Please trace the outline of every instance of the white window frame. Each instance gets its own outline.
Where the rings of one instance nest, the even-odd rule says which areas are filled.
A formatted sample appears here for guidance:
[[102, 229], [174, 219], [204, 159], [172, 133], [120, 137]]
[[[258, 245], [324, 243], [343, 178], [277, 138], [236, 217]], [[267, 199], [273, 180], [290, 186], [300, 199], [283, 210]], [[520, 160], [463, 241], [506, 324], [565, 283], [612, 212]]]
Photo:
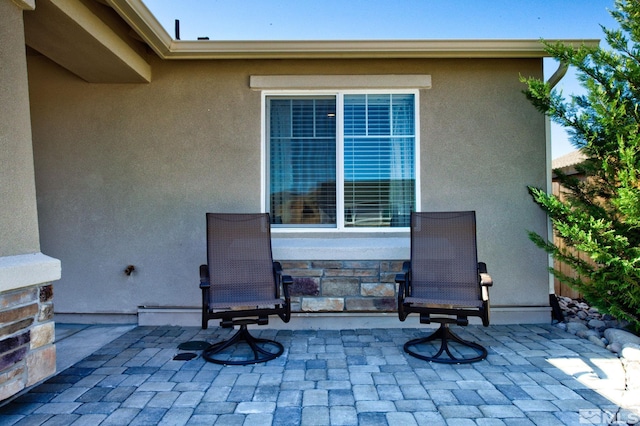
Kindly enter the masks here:
[[269, 163], [267, 97], [324, 96], [335, 96], [337, 121], [336, 126], [336, 227], [315, 227], [311, 225], [303, 227], [288, 227], [284, 226], [272, 227], [272, 233], [366, 233], [405, 233], [410, 229], [406, 227], [345, 227], [344, 222], [344, 131], [343, 127], [344, 109], [343, 99], [344, 95], [357, 94], [414, 94], [414, 151], [415, 211], [421, 211], [420, 181], [420, 107], [419, 89], [415, 88], [391, 89], [380, 88], [370, 89], [359, 89], [351, 90], [347, 88], [336, 90], [261, 90], [261, 206], [262, 212], [269, 212], [268, 202], [269, 196]]

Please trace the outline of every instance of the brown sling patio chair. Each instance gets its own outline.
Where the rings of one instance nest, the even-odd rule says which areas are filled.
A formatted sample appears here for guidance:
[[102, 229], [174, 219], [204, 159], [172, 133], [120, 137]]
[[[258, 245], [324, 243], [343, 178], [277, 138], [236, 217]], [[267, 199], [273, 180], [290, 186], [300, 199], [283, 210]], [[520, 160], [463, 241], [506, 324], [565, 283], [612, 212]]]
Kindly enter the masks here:
[[488, 287], [492, 285], [491, 277], [487, 273], [486, 264], [477, 262], [476, 230], [475, 211], [462, 212], [416, 212], [411, 215], [411, 260], [404, 263], [403, 272], [396, 276], [396, 281], [399, 285], [398, 294], [398, 316], [403, 322], [410, 313], [419, 313], [421, 324], [440, 323], [439, 328], [429, 336], [408, 341], [404, 346], [405, 352], [419, 359], [443, 363], [468, 363], [483, 360], [487, 355], [487, 350], [477, 343], [464, 340], [450, 330], [449, 324], [466, 326], [469, 322], [468, 317], [480, 317], [484, 326], [489, 326], [489, 304]]
[[237, 333], [230, 339], [213, 344], [203, 351], [202, 355], [205, 360], [220, 364], [243, 365], [269, 361], [281, 355], [285, 349], [280, 343], [272, 340], [256, 338], [249, 333], [247, 326], [251, 324], [267, 325], [269, 315], [278, 315], [285, 323], [290, 321], [290, 300], [287, 286], [293, 282], [290, 276], [283, 275], [281, 265], [272, 259], [270, 228], [270, 219], [268, 214], [225, 214], [207, 213], [207, 265], [200, 265], [200, 287], [202, 291], [202, 328], [207, 330], [209, 319], [221, 319], [220, 326], [224, 328], [239, 326]]

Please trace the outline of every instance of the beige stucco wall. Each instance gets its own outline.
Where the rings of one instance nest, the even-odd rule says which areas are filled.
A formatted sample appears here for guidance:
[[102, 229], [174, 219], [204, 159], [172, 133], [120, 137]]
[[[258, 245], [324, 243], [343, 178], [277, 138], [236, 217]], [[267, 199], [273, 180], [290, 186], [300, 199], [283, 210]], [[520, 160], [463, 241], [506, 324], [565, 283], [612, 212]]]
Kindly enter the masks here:
[[[153, 82], [142, 85], [99, 85], [86, 83], [42, 57], [29, 57], [29, 76], [42, 249], [62, 260], [65, 275], [56, 286], [56, 312], [135, 313], [138, 306], [199, 306], [198, 265], [205, 262], [205, 211], [244, 212], [260, 211], [261, 171], [260, 135], [261, 93], [249, 89], [250, 75], [304, 74], [431, 74], [433, 88], [421, 91], [421, 181], [422, 210], [477, 209], [480, 259], [487, 262], [496, 284], [492, 292], [492, 305], [546, 306], [548, 298], [547, 257], [527, 240], [526, 229], [546, 235], [546, 219], [527, 196], [526, 184], [545, 186], [545, 143], [544, 120], [525, 100], [518, 75], [541, 76], [541, 60], [400, 60], [162, 61], [152, 57]], [[131, 263], [137, 270], [129, 277], [122, 272]]]
[[23, 9], [33, 9], [33, 1], [0, 0], [0, 319], [0, 357], [3, 361], [0, 377], [0, 402], [53, 375], [56, 367], [56, 355], [52, 306], [53, 298], [50, 282], [60, 278], [60, 261], [40, 253], [33, 156], [29, 109], [29, 96], [23, 25]]
[[29, 94], [23, 25], [23, 12], [33, 7], [32, 2], [22, 1], [0, 0], [0, 177], [0, 293], [23, 287], [58, 279], [60, 275], [60, 262], [40, 253], [31, 127], [29, 109]]
[[0, 149], [0, 213], [0, 257], [26, 254], [40, 252], [38, 232], [33, 160], [30, 125], [27, 71], [23, 25], [23, 9], [9, 0], [0, 0], [0, 82]]

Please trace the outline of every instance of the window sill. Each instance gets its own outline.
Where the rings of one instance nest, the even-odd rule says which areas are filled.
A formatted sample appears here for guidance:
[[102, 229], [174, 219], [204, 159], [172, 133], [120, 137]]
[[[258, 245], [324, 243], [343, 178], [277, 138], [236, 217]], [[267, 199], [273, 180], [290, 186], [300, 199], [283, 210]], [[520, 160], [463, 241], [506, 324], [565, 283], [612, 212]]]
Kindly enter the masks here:
[[327, 236], [315, 237], [291, 237], [272, 234], [272, 248], [274, 260], [400, 260], [409, 260], [410, 248], [410, 240], [408, 236], [377, 236], [373, 237], [355, 236], [345, 237], [341, 235], [333, 238]]

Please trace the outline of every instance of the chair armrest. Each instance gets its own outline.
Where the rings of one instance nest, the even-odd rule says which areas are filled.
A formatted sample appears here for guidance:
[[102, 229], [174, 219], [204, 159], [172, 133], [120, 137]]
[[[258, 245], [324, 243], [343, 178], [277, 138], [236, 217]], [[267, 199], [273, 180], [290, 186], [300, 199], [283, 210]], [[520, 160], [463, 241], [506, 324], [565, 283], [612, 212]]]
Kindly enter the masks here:
[[490, 287], [493, 285], [493, 281], [490, 275], [488, 274], [486, 264], [483, 262], [479, 262], [478, 265], [478, 270], [480, 278], [480, 284], [481, 286]]
[[210, 279], [209, 274], [208, 265], [200, 265], [200, 287], [201, 289], [205, 289], [210, 287]]
[[273, 261], [273, 272], [275, 277], [279, 280], [283, 276], [282, 274], [283, 270], [281, 265], [280, 262], [276, 261]]
[[396, 283], [400, 283], [399, 284], [407, 282], [408, 278], [408, 274], [410, 273], [411, 267], [411, 262], [406, 260], [403, 264], [402, 272], [397, 274], [396, 275], [395, 279]]
[[404, 261], [403, 263], [402, 272], [397, 274], [395, 280], [398, 285], [397, 296], [397, 310], [400, 321], [405, 321], [406, 317], [408, 316], [409, 312], [405, 310], [404, 300], [407, 296], [411, 294], [411, 261]]
[[293, 283], [293, 278], [289, 275], [283, 275], [283, 270], [280, 262], [274, 261], [273, 264], [274, 274], [276, 278], [276, 283], [282, 283], [282, 289], [286, 300], [290, 299], [289, 298], [289, 291], [288, 287]]
[[284, 285], [290, 285], [294, 282], [293, 281], [292, 277], [289, 275], [283, 275], [283, 270], [281, 265], [280, 262], [274, 261], [273, 264], [275, 274]]

